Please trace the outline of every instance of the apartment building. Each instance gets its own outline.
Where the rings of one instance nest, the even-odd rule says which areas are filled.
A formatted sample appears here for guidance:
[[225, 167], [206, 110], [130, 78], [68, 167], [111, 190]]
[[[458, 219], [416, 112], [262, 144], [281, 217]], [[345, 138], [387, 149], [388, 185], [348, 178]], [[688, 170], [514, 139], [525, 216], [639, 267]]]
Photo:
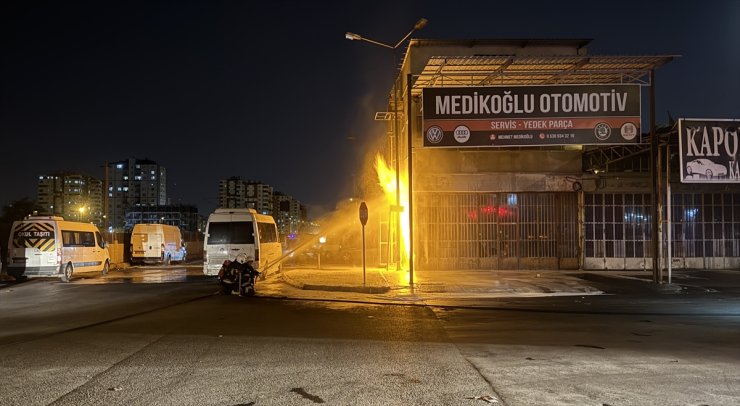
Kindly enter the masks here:
[[114, 231], [120, 231], [124, 229], [126, 212], [132, 207], [143, 206], [168, 205], [166, 181], [166, 168], [149, 159], [142, 159], [130, 158], [120, 161], [106, 164], [108, 223], [108, 227]]
[[62, 216], [66, 219], [76, 221], [91, 222], [99, 226], [103, 226], [103, 182], [99, 179], [77, 173], [56, 173], [45, 175], [39, 175], [37, 189], [37, 204], [43, 208], [46, 213]]

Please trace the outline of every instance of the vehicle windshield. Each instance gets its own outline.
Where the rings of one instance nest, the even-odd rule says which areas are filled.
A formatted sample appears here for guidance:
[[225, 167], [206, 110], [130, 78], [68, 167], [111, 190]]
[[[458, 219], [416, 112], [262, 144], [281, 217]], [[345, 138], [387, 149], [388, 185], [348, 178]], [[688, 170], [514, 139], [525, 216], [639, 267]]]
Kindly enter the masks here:
[[250, 221], [244, 221], [242, 222], [215, 222], [209, 223], [208, 230], [207, 245], [223, 244], [254, 244], [254, 232], [253, 223]]

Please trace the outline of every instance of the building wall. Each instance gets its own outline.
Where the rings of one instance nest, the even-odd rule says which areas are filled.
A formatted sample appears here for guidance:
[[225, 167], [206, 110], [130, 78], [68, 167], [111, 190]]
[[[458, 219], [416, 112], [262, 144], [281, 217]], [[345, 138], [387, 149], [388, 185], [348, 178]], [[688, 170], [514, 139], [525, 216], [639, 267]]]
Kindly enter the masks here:
[[219, 181], [219, 207], [224, 208], [246, 208], [246, 183], [236, 176], [231, 178], [222, 180]]
[[197, 207], [189, 205], [157, 205], [155, 206], [135, 206], [126, 211], [124, 230], [128, 232], [137, 224], [163, 224], [172, 225], [177, 227], [184, 231], [198, 232], [203, 230], [200, 226], [202, 222], [198, 213]]
[[275, 194], [274, 201], [275, 212], [274, 217], [280, 234], [284, 236], [297, 232], [300, 228], [303, 221], [305, 220], [300, 202], [289, 195], [288, 195], [279, 192]]
[[125, 223], [125, 213], [131, 207], [138, 205], [163, 205], [167, 204], [166, 168], [153, 161], [146, 159], [142, 160], [133, 158], [108, 164], [106, 170], [107, 174], [109, 226], [116, 230], [122, 230]]
[[60, 215], [66, 219], [77, 221], [91, 222], [102, 227], [103, 223], [102, 181], [82, 174], [62, 173], [39, 176], [37, 188], [37, 204], [44, 208], [46, 212], [56, 215]]
[[246, 207], [255, 209], [259, 213], [267, 215], [273, 215], [274, 212], [273, 207], [273, 187], [264, 183], [253, 181], [246, 181]]
[[[430, 57], [492, 55], [535, 56], [540, 55], [586, 55], [585, 43], [562, 41], [450, 41], [412, 40], [400, 73], [390, 93], [388, 111], [402, 111], [389, 126], [385, 160], [402, 169], [409, 167], [409, 150], [413, 150], [414, 232], [416, 266], [427, 269], [650, 269], [652, 265], [651, 227], [655, 222], [665, 237], [671, 229], [671, 263], [674, 268], [740, 268], [740, 192], [722, 185], [672, 185], [670, 215], [666, 206], [660, 213], [671, 221], [656, 222], [652, 218], [652, 180], [646, 154], [621, 161], [607, 174], [597, 176], [584, 170], [584, 147], [578, 146], [511, 148], [427, 148], [423, 147], [421, 100], [416, 91], [409, 104], [407, 98], [407, 74], [419, 75]], [[494, 80], [484, 83], [459, 83], [458, 86], [495, 86]], [[408, 147], [408, 116], [412, 118], [412, 148]], [[660, 250], [667, 253], [668, 243], [664, 237]], [[396, 144], [400, 155], [399, 163], [395, 163]], [[634, 162], [640, 165], [630, 168], [625, 163]]]
[[219, 181], [219, 207], [226, 208], [252, 208], [262, 214], [273, 215], [273, 187], [267, 184], [257, 181], [243, 180], [239, 177], [234, 177]]

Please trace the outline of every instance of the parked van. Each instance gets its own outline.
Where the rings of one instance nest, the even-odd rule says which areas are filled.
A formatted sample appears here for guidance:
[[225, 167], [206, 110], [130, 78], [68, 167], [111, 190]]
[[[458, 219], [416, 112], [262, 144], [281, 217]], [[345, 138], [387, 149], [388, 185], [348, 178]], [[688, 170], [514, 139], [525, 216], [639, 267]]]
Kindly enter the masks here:
[[183, 243], [180, 229], [176, 226], [161, 224], [135, 224], [132, 231], [131, 238], [131, 263], [157, 263], [168, 264], [172, 261], [176, 261], [181, 262], [185, 261], [187, 253]]
[[57, 216], [29, 216], [13, 223], [8, 244], [8, 274], [17, 277], [59, 276], [63, 282], [68, 282], [74, 273], [93, 272], [101, 272], [107, 274], [110, 264], [110, 257], [107, 246], [95, 224], [69, 221]]
[[205, 258], [203, 271], [205, 275], [216, 275], [225, 260], [234, 260], [238, 254], [243, 252], [250, 256], [254, 257], [256, 270], [261, 271], [270, 265], [270, 270], [275, 270], [280, 266], [275, 264], [281, 259], [282, 249], [275, 222], [272, 216], [259, 214], [253, 209], [217, 209], [209, 217], [205, 232], [204, 247]]

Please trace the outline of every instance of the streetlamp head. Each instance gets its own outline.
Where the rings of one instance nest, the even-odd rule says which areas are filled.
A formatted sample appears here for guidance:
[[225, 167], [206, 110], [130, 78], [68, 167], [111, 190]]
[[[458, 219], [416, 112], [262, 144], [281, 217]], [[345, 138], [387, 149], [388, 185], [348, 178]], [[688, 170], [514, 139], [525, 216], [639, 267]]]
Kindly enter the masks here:
[[351, 40], [362, 40], [362, 38], [360, 35], [350, 32], [346, 32], [345, 37], [346, 39]]
[[424, 18], [420, 18], [422, 19], [418, 20], [414, 27], [414, 30], [419, 30], [423, 28], [427, 25], [428, 21], [428, 20]]

